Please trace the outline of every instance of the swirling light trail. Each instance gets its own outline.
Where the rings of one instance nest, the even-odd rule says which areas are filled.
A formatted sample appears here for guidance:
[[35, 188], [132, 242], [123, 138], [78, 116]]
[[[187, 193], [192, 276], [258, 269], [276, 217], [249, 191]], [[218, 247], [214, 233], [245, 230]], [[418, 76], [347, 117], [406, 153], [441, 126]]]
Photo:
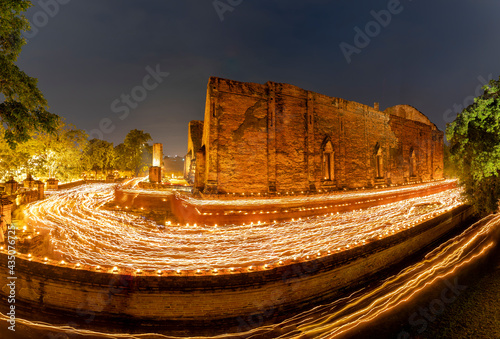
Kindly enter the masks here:
[[[211, 337], [195, 337], [198, 338], [213, 338], [224, 339], [247, 338], [332, 338], [340, 336], [361, 325], [368, 324], [375, 319], [418, 296], [421, 291], [434, 285], [440, 280], [453, 278], [457, 271], [489, 253], [499, 240], [492, 236], [497, 235], [500, 224], [500, 214], [487, 217], [469, 228], [461, 234], [443, 244], [426, 255], [425, 259], [403, 270], [399, 273], [381, 282], [370, 290], [360, 290], [347, 297], [335, 301], [329, 304], [319, 306], [290, 318], [280, 323], [256, 328], [243, 333], [223, 334]], [[77, 335], [84, 337], [90, 336], [98, 338], [142, 338], [171, 339], [177, 337], [150, 333], [137, 334], [117, 333], [110, 334], [81, 329], [77, 329], [67, 326], [55, 326], [40, 322], [33, 322], [23, 319], [17, 319], [17, 321], [33, 329]], [[0, 319], [7, 320], [7, 316], [0, 314]]]
[[357, 246], [394, 234], [462, 204], [459, 189], [370, 208], [365, 210], [338, 214], [330, 214], [277, 223], [259, 223], [248, 225], [228, 225], [215, 227], [206, 225], [183, 225], [166, 227], [155, 222], [120, 211], [105, 210], [102, 206], [113, 199], [113, 184], [92, 184], [51, 195], [48, 199], [28, 205], [26, 212], [27, 225], [49, 232], [54, 249], [67, 262], [106, 266], [129, 267], [145, 270], [200, 270], [237, 268], [242, 269], [254, 265], [276, 265], [283, 262], [310, 258]]

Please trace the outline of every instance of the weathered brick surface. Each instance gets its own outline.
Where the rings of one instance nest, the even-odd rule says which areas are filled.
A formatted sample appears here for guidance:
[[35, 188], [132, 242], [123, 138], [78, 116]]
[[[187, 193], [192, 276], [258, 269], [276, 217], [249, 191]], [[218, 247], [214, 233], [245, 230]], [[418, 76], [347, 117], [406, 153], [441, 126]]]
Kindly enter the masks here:
[[[341, 252], [309, 261], [296, 263], [267, 270], [257, 267], [255, 271], [233, 274], [205, 275], [185, 274], [181, 276], [171, 272], [164, 276], [124, 274], [115, 274], [84, 269], [75, 269], [17, 258], [15, 267], [16, 281], [16, 301], [30, 306], [36, 312], [60, 311], [77, 318], [83, 314], [92, 314], [114, 318], [133, 318], [148, 321], [183, 321], [203, 322], [240, 317], [246, 318], [249, 314], [287, 312], [335, 296], [341, 288], [364, 282], [366, 278], [399, 261], [430, 243], [460, 223], [471, 211], [462, 207], [392, 236]], [[6, 252], [1, 252], [0, 257], [0, 275], [2, 282], [0, 293], [4, 299], [9, 291], [6, 284], [8, 272]]]
[[[377, 104], [373, 107], [304, 90], [292, 85], [269, 82], [265, 84], [246, 83], [211, 77], [208, 85], [201, 156], [196, 173], [197, 189], [208, 194], [284, 192], [289, 191], [314, 191], [322, 189], [365, 187], [383, 184], [393, 184], [442, 178], [443, 158], [443, 133], [420, 112], [411, 106], [399, 105], [380, 111]], [[329, 140], [333, 149], [333, 180], [327, 182], [324, 177], [323, 150]], [[376, 155], [380, 148], [382, 176], [378, 177], [376, 170]], [[410, 169], [410, 157], [413, 152], [415, 158], [413, 176]]]
[[[411, 186], [412, 190], [388, 189], [386, 193], [378, 193], [375, 198], [370, 194], [377, 190], [360, 190], [368, 194], [364, 196], [350, 197], [344, 196], [343, 191], [325, 194], [322, 199], [306, 201], [301, 199], [295, 200], [286, 198], [287, 203], [280, 202], [269, 196], [258, 196], [260, 203], [255, 199], [251, 205], [242, 205], [239, 198], [246, 199], [245, 196], [236, 197], [232, 195], [224, 196], [218, 195], [219, 200], [226, 200], [225, 205], [213, 204], [198, 204], [199, 201], [186, 199], [190, 194], [177, 194], [170, 199], [172, 211], [180, 223], [185, 223], [202, 225], [247, 224], [252, 223], [257, 224], [261, 222], [285, 221], [289, 220], [333, 213], [340, 213], [358, 210], [418, 197], [422, 197], [456, 188], [456, 182], [438, 181], [427, 187]], [[133, 205], [137, 208], [157, 205], [152, 199], [161, 199], [157, 197], [143, 196], [139, 194], [122, 201], [133, 201]], [[290, 197], [307, 197], [307, 194], [298, 194]]]
[[188, 148], [184, 163], [184, 176], [189, 183], [194, 184], [194, 175], [196, 168], [196, 152], [200, 149], [202, 140], [203, 128], [203, 121], [195, 121], [190, 121], [188, 128]]

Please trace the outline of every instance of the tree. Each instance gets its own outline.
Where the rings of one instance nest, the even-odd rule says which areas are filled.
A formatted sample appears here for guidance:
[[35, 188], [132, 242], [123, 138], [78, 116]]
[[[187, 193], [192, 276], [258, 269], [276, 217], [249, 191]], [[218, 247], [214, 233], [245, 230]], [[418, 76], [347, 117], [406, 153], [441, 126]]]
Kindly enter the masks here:
[[475, 99], [473, 104], [466, 108], [457, 116], [456, 120], [447, 126], [446, 134], [450, 144], [451, 159], [455, 162], [461, 185], [464, 187], [466, 196], [477, 212], [481, 215], [492, 213], [498, 210], [498, 202], [500, 198], [500, 179], [499, 175], [500, 165], [500, 79], [498, 80], [491, 80], [489, 84], [483, 87], [484, 93]]
[[84, 161], [86, 169], [89, 170], [95, 171], [96, 175], [98, 171], [105, 172], [109, 171], [114, 169], [115, 163], [115, 153], [113, 143], [108, 142], [104, 140], [96, 139], [91, 139], [88, 143], [85, 149], [84, 154]]
[[125, 144], [122, 143], [114, 147], [115, 159], [115, 166], [118, 170], [123, 171], [130, 171], [127, 164], [128, 160], [127, 148], [126, 148]]
[[2, 136], [10, 148], [15, 148], [18, 143], [26, 141], [30, 138], [30, 131], [46, 132], [50, 133], [55, 131], [57, 127], [58, 116], [47, 111], [48, 107], [47, 102], [37, 87], [37, 79], [29, 76], [21, 70], [15, 63], [22, 48], [26, 41], [22, 36], [22, 31], [27, 31], [31, 28], [25, 16], [21, 13], [25, 11], [31, 6], [31, 2], [26, 0], [1, 0], [0, 5], [0, 92], [5, 99], [0, 105], [0, 123], [5, 130]]
[[122, 170], [128, 170], [133, 171], [136, 177], [139, 173], [144, 171], [151, 162], [152, 151], [152, 147], [146, 143], [152, 139], [149, 133], [145, 133], [141, 130], [134, 129], [129, 132], [126, 137], [123, 144], [119, 144], [115, 149], [118, 168]]
[[81, 130], [76, 129], [74, 126], [64, 124], [62, 121], [58, 121], [54, 132], [50, 133], [36, 132], [31, 131], [29, 140], [18, 144], [15, 150], [8, 147], [8, 143], [4, 136], [5, 131], [0, 126], [0, 181], [7, 179], [11, 175], [21, 179], [29, 172], [39, 178], [44, 179], [51, 177], [55, 177], [63, 181], [70, 181], [80, 177], [83, 168], [82, 163], [83, 151], [87, 142], [87, 135]]
[[443, 173], [446, 179], [447, 178], [458, 178], [458, 171], [457, 166], [455, 162], [452, 158], [450, 151], [450, 146], [444, 143], [443, 148], [444, 164]]

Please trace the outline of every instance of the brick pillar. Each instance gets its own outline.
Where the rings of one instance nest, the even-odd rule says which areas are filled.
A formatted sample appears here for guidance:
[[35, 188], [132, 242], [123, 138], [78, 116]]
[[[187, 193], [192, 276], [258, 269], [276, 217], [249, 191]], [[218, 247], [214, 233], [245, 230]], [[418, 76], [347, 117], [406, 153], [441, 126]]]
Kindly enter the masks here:
[[47, 181], [47, 190], [58, 190], [58, 180], [54, 178], [49, 178]]
[[24, 187], [26, 188], [33, 189], [35, 185], [35, 181], [30, 173], [28, 173], [26, 178], [23, 182]]
[[7, 196], [0, 195], [0, 242], [4, 242], [4, 233], [7, 229], [7, 225], [11, 224], [11, 216], [13, 204], [10, 200], [5, 197]]
[[206, 165], [205, 156], [205, 149], [204, 145], [201, 149], [196, 152], [196, 170], [194, 174], [194, 185], [195, 189], [199, 191], [203, 191], [205, 187], [205, 169]]
[[275, 193], [277, 189], [276, 180], [276, 115], [276, 106], [275, 83], [271, 82], [267, 82], [268, 90], [268, 98], [267, 102], [268, 108], [268, 143], [267, 156], [268, 164], [267, 162], [268, 174], [268, 189], [269, 193]]
[[307, 173], [309, 188], [310, 192], [316, 192], [316, 188], [315, 181], [316, 177], [315, 172], [315, 166], [314, 131], [314, 100], [312, 92], [308, 91], [307, 94], [307, 103], [306, 126], [307, 134], [306, 143], [307, 165]]
[[209, 99], [205, 114], [205, 124], [209, 123], [206, 127], [208, 128], [207, 135], [209, 139], [207, 143], [208, 147], [205, 154], [205, 162], [206, 178], [204, 192], [210, 194], [216, 194], [218, 191], [218, 142], [219, 144], [218, 135], [219, 119], [218, 115], [219, 95], [217, 79], [211, 78], [208, 87], [208, 97]]
[[35, 187], [37, 188], [38, 194], [38, 200], [40, 200], [44, 199], [44, 191], [45, 185], [42, 181], [38, 180], [36, 181], [35, 182]]
[[184, 160], [185, 158], [184, 165], [184, 178], [190, 183], [191, 183], [190, 178], [191, 159], [191, 155], [192, 151], [190, 151], [185, 155]]
[[338, 187], [344, 187], [347, 185], [346, 174], [346, 145], [345, 120], [342, 111], [340, 111], [339, 116], [339, 161], [340, 169], [337, 184]]
[[14, 180], [12, 176], [11, 176], [9, 180], [5, 183], [5, 192], [7, 195], [11, 195], [15, 193], [17, 191], [18, 187], [18, 183]]
[[149, 167], [149, 181], [152, 183], [161, 183], [162, 181], [161, 167], [154, 166], [150, 166], [152, 167]]
[[154, 143], [153, 146], [153, 161], [152, 166], [156, 167], [160, 167], [162, 166], [163, 158], [163, 145], [160, 143]]

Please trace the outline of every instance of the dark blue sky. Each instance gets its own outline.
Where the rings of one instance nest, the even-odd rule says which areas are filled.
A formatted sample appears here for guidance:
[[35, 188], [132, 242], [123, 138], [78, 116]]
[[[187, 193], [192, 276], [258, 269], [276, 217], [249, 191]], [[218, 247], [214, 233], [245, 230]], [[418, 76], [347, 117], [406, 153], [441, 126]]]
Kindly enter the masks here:
[[[470, 103], [484, 79], [498, 78], [500, 71], [500, 19], [500, 3], [496, 0], [414, 0], [366, 1], [222, 0], [215, 2], [220, 6], [231, 6], [223, 13], [216, 11], [213, 1], [179, 0], [33, 0], [34, 7], [26, 14], [35, 29], [27, 35], [29, 39], [17, 64], [30, 75], [39, 78], [39, 85], [50, 105], [50, 111], [64, 117], [66, 121], [116, 144], [121, 143], [129, 130], [136, 128], [150, 133], [155, 141], [163, 143], [165, 155], [184, 155], [187, 147], [187, 125], [190, 120], [203, 120], [207, 80], [211, 75], [241, 81], [263, 83], [270, 81], [289, 83], [305, 89], [370, 105], [380, 101], [381, 109], [398, 104], [410, 104], [423, 112], [442, 130], [454, 117], [453, 112]], [[373, 11], [387, 14], [393, 12], [383, 26], [375, 22]], [[351, 54], [349, 64], [340, 46], [352, 45], [356, 52]], [[355, 43], [356, 31], [368, 33], [369, 43], [360, 38]], [[148, 76], [155, 68], [167, 75]]]

